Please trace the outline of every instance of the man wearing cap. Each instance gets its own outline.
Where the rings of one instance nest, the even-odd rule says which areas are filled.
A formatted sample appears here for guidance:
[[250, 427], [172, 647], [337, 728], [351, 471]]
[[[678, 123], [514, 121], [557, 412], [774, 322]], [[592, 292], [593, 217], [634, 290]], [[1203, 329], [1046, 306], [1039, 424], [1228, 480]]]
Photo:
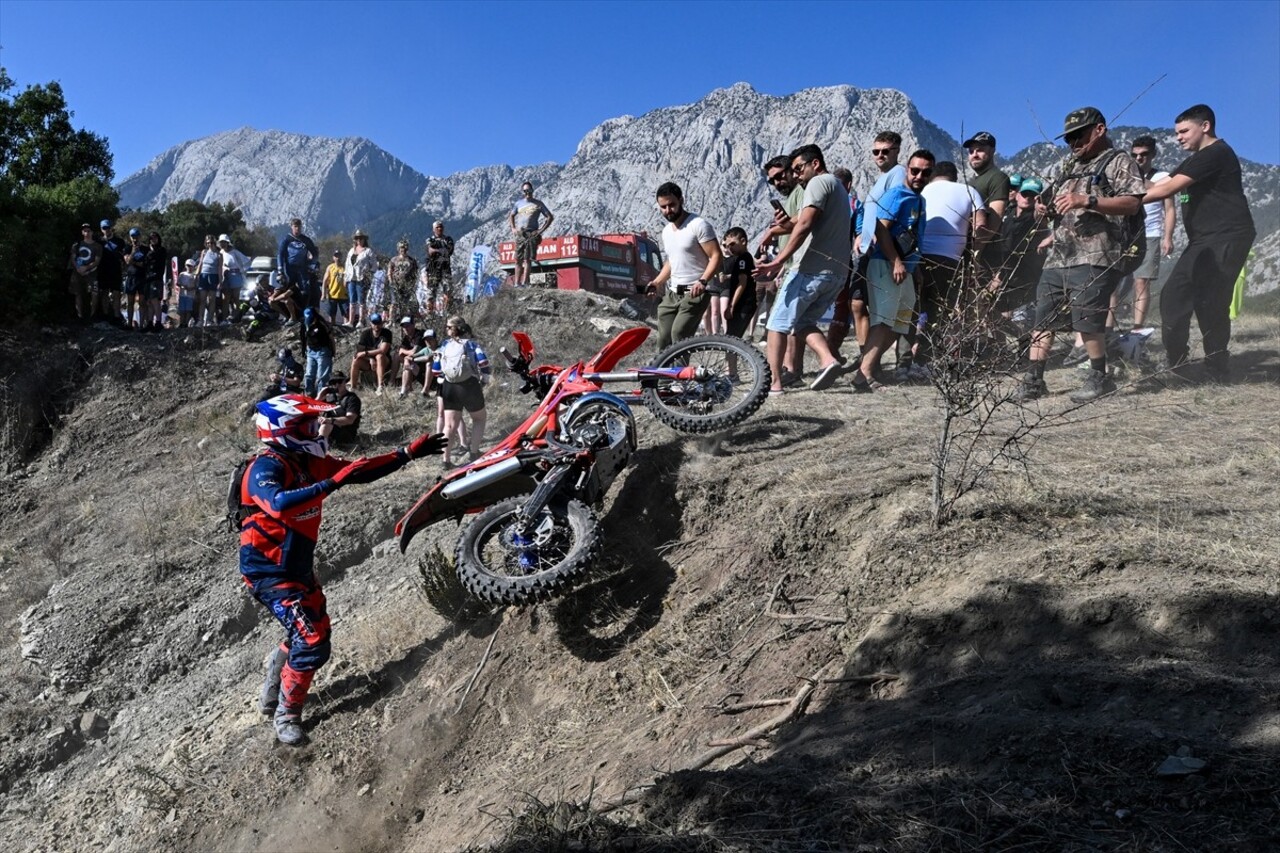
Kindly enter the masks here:
[[332, 444], [342, 447], [355, 447], [358, 443], [358, 431], [362, 414], [362, 402], [359, 396], [349, 388], [347, 375], [341, 371], [335, 371], [330, 378], [327, 387], [322, 393], [321, 399], [339, 407], [332, 414], [333, 431], [330, 438]]
[[446, 314], [453, 304], [451, 259], [455, 246], [454, 239], [444, 233], [444, 222], [437, 220], [433, 223], [433, 232], [426, 242], [427, 255], [425, 260], [427, 279], [427, 303], [423, 309], [430, 313]]
[[1033, 177], [1021, 177], [1014, 210], [1004, 218], [1001, 231], [1001, 264], [989, 287], [994, 301], [994, 310], [1000, 314], [1011, 315], [1018, 309], [1033, 302], [1048, 246], [1050, 231], [1043, 209], [1038, 212], [1036, 202], [1044, 188], [1041, 179]]
[[312, 261], [319, 261], [320, 253], [311, 238], [303, 233], [302, 222], [298, 217], [290, 221], [290, 233], [284, 236], [279, 245], [277, 259], [280, 276], [284, 281], [297, 287], [303, 307], [317, 307], [319, 300], [318, 290], [312, 284], [309, 273], [309, 266]]
[[133, 227], [128, 231], [129, 245], [125, 247], [123, 276], [124, 280], [125, 310], [126, 326], [140, 330], [145, 314], [145, 263], [147, 248], [142, 242], [142, 234], [139, 228]]
[[423, 346], [423, 334], [416, 327], [412, 316], [405, 315], [400, 321], [402, 335], [399, 347], [395, 353], [393, 371], [401, 373], [401, 389], [398, 397], [402, 399], [407, 396], [414, 378], [417, 374], [419, 365], [415, 362], [414, 358]]
[[365, 299], [369, 296], [368, 291], [378, 264], [375, 253], [370, 249], [368, 235], [358, 228], [353, 235], [353, 244], [347, 253], [344, 266], [348, 295], [348, 307], [347, 326], [351, 329], [358, 328], [364, 314]]
[[1001, 225], [1011, 191], [1011, 183], [1007, 174], [994, 165], [996, 139], [992, 133], [981, 131], [965, 141], [964, 146], [968, 152], [968, 162], [975, 175], [969, 183], [982, 197], [988, 213], [984, 227], [975, 232], [976, 274], [980, 284], [985, 285], [992, 279], [1000, 262], [998, 238], [1000, 234]]
[[385, 376], [391, 365], [392, 339], [391, 331], [384, 326], [382, 314], [375, 312], [370, 315], [370, 326], [362, 330], [351, 364], [350, 373], [350, 381], [353, 388], [359, 388], [360, 372], [362, 368], [372, 368], [376, 376], [376, 394], [381, 397], [384, 388]]
[[69, 292], [72, 297], [77, 319], [83, 323], [89, 322], [93, 312], [91, 297], [97, 294], [97, 272], [102, 256], [101, 246], [95, 241], [93, 226], [89, 223], [83, 223], [80, 229], [80, 240], [72, 244], [68, 265], [70, 271]]
[[[530, 181], [525, 181], [521, 186], [521, 199], [515, 203], [508, 217], [510, 228], [516, 240], [516, 261], [514, 286], [523, 287], [528, 285], [531, 264], [536, 260], [537, 251], [543, 233], [554, 220], [554, 216], [544, 203], [533, 196], [534, 188]], [[545, 223], [540, 223], [543, 216], [547, 217]]]
[[190, 258], [185, 261], [184, 271], [179, 273], [175, 288], [177, 295], [179, 322], [180, 327], [194, 326], [196, 322], [193, 318], [195, 308], [197, 289], [197, 263], [195, 259]]
[[123, 281], [124, 255], [127, 242], [115, 234], [112, 222], [105, 219], [100, 222], [101, 260], [98, 269], [98, 304], [93, 307], [95, 312], [114, 325], [122, 325], [120, 305]]
[[1052, 242], [1037, 289], [1037, 303], [1032, 339], [1030, 367], [1017, 392], [1018, 400], [1033, 400], [1049, 393], [1043, 377], [1055, 331], [1069, 328], [1080, 333], [1090, 364], [1082, 387], [1069, 398], [1075, 403], [1086, 403], [1116, 390], [1107, 370], [1105, 331], [1111, 296], [1121, 276], [1117, 266], [1126, 252], [1124, 233], [1127, 218], [1141, 210], [1140, 199], [1147, 190], [1139, 166], [1127, 151], [1115, 151], [1108, 136], [1106, 120], [1098, 109], [1085, 106], [1066, 115], [1063, 135], [1071, 151], [1044, 202], [1053, 220]]
[[419, 266], [417, 260], [409, 254], [409, 242], [403, 238], [397, 244], [397, 255], [387, 263], [387, 274], [391, 292], [391, 314], [411, 314], [415, 312], [416, 298], [415, 294], [418, 278]]

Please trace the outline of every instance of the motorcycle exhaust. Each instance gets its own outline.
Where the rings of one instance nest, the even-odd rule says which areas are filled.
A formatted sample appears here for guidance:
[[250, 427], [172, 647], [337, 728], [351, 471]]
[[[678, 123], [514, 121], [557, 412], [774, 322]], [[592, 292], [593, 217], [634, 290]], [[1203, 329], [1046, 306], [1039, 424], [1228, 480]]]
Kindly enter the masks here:
[[441, 492], [441, 497], [447, 500], [456, 500], [520, 471], [523, 463], [518, 457], [512, 457], [478, 472], [469, 474], [447, 485]]

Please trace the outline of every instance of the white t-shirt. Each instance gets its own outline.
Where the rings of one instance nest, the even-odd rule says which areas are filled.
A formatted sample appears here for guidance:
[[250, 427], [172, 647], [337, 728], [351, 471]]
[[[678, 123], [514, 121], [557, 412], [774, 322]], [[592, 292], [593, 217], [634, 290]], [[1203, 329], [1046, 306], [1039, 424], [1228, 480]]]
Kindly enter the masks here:
[[686, 216], [680, 228], [670, 221], [661, 232], [664, 253], [671, 267], [671, 276], [668, 283], [669, 289], [691, 286], [704, 276], [709, 259], [701, 244], [709, 242], [715, 243], [717, 239], [714, 231], [708, 222], [692, 212], [686, 212]]
[[973, 213], [985, 207], [980, 193], [970, 185], [944, 180], [936, 180], [927, 184], [921, 192], [925, 205], [926, 221], [920, 239], [920, 250], [922, 254], [939, 256], [957, 260], [963, 255]]
[[[1145, 234], [1148, 238], [1163, 238], [1164, 202], [1162, 200], [1144, 204]], [[1170, 176], [1168, 172], [1158, 171], [1152, 175], [1150, 180], [1153, 185], [1168, 179]]]

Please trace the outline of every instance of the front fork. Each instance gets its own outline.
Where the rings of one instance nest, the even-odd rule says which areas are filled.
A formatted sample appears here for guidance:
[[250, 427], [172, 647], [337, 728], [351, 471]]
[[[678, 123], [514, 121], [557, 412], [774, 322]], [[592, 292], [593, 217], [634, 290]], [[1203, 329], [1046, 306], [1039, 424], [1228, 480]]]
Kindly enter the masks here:
[[544, 509], [551, 499], [561, 488], [565, 480], [574, 469], [573, 459], [566, 459], [555, 466], [540, 482], [530, 497], [521, 508], [513, 522], [512, 544], [518, 549], [521, 568], [527, 570], [535, 570], [538, 560], [535, 532], [535, 527]]

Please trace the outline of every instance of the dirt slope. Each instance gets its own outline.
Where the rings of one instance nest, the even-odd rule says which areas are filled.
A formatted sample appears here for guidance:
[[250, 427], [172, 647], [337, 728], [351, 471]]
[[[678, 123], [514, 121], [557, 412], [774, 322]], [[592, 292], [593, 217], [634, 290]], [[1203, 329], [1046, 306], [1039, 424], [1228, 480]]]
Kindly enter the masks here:
[[[284, 749], [253, 706], [263, 655], [278, 633], [239, 589], [234, 540], [220, 525], [226, 473], [252, 444], [243, 405], [256, 396], [279, 340], [249, 345], [229, 331], [139, 337], [95, 329], [72, 336], [72, 358], [44, 361], [30, 354], [68, 345], [61, 332], [0, 340], [7, 408], [0, 508], [0, 842], [6, 850], [446, 850], [495, 845], [508, 849], [757, 850], [1266, 850], [1280, 845], [1280, 559], [1279, 324], [1274, 317], [1248, 319], [1236, 334], [1244, 383], [1145, 394], [1130, 386], [1039, 437], [1028, 478], [1003, 470], [940, 532], [927, 524], [929, 445], [937, 415], [928, 387], [859, 396], [846, 386], [777, 398], [728, 437], [683, 438], [641, 414], [641, 451], [601, 510], [609, 548], [598, 572], [571, 596], [524, 611], [439, 613], [443, 597], [423, 587], [452, 551], [453, 525], [427, 531], [403, 557], [390, 539], [393, 522], [440, 470], [425, 460], [378, 484], [344, 490], [327, 503], [320, 566], [334, 620], [334, 659], [318, 679], [310, 714], [312, 745]], [[575, 294], [527, 294], [483, 306], [475, 325], [495, 345], [514, 327], [528, 329], [553, 359], [588, 354], [619, 321], [606, 304]], [[434, 407], [365, 395], [370, 448], [388, 447], [432, 426]], [[741, 710], [733, 706], [802, 695], [802, 715], [708, 762], [710, 744], [740, 738], [788, 709], [784, 702]], [[491, 436], [514, 424], [528, 403], [507, 386], [491, 393]], [[1071, 370], [1053, 370], [1051, 387], [1075, 387]]]

